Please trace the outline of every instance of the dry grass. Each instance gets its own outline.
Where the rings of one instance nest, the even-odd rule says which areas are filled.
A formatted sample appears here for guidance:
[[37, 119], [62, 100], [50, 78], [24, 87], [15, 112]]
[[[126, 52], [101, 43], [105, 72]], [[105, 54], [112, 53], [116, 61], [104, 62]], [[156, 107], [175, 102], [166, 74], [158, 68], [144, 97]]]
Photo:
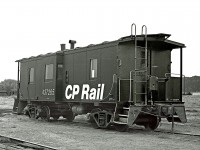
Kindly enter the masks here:
[[[187, 136], [181, 136], [170, 134], [152, 132], [142, 131], [138, 131], [133, 129], [128, 132], [122, 133], [118, 132], [114, 130], [103, 130], [93, 129], [90, 124], [84, 122], [84, 116], [76, 117], [75, 121], [71, 123], [63, 120], [48, 122], [44, 122], [40, 120], [34, 120], [30, 119], [26, 116], [22, 115], [17, 115], [7, 112], [11, 111], [14, 103], [14, 97], [0, 97], [0, 114], [2, 111], [2, 116], [0, 116], [0, 126], [1, 128], [0, 133], [5, 135], [18, 138], [45, 145], [51, 146], [56, 148], [65, 150], [68, 149], [86, 149], [84, 150], [92, 149], [117, 149], [152, 149], [157, 150], [164, 149], [168, 150], [175, 149], [189, 150], [196, 149], [200, 149], [200, 141], [199, 137]], [[185, 101], [186, 110], [188, 121], [188, 123], [184, 124], [176, 124], [175, 129], [177, 131], [198, 134], [200, 134], [199, 128], [200, 124], [200, 96], [198, 95], [190, 96], [184, 96], [182, 101]], [[159, 129], [168, 130], [169, 132], [171, 125], [168, 123], [162, 123]]]
[[0, 97], [0, 109], [12, 109], [13, 108], [14, 100], [14, 96], [8, 96], [6, 97]]

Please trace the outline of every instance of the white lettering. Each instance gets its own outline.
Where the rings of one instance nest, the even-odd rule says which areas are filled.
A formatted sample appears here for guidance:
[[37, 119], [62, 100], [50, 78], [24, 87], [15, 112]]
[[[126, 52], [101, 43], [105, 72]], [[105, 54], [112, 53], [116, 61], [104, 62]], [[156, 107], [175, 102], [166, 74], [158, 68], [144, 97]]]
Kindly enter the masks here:
[[73, 88], [72, 95], [72, 99], [74, 99], [75, 95], [79, 94], [79, 89], [80, 91], [79, 85], [74, 85]]
[[51, 96], [54, 95], [54, 89], [43, 89], [42, 91], [42, 95], [48, 96], [47, 95]]
[[87, 84], [83, 84], [82, 90], [81, 99], [84, 99], [84, 95], [86, 100], [87, 99], [89, 98], [89, 92], [90, 86]]
[[[91, 87], [87, 84], [83, 84], [82, 89], [82, 93], [80, 93], [80, 89], [79, 85], [69, 85], [66, 87], [65, 94], [66, 99], [75, 99], [75, 96], [80, 94], [81, 94], [81, 100], [85, 99], [88, 100], [102, 100], [103, 98], [105, 84], [98, 84], [97, 89], [95, 88], [89, 88]], [[50, 91], [49, 91], [45, 89], [45, 90], [42, 91], [43, 95], [54, 95], [54, 89], [53, 89]]]
[[96, 96], [96, 90], [97, 89], [93, 88], [90, 90], [90, 94], [89, 99], [91, 100], [95, 100]]
[[101, 84], [98, 84], [97, 94], [96, 99], [99, 100], [100, 92]]
[[72, 96], [72, 94], [68, 94], [68, 90], [71, 90], [72, 92], [72, 87], [73, 86], [69, 85], [66, 87], [65, 94], [66, 99], [70, 99]]
[[103, 98], [104, 90], [104, 84], [102, 84], [101, 91], [100, 100], [104, 99]]

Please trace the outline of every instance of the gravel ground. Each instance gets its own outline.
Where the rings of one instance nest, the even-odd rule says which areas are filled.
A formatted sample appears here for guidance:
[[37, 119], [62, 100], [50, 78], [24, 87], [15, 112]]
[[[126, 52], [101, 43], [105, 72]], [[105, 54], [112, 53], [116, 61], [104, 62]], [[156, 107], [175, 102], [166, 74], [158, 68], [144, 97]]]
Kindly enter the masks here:
[[[64, 119], [60, 118], [59, 121], [44, 122], [40, 120], [33, 120], [23, 115], [12, 114], [11, 111], [13, 103], [13, 97], [4, 97], [0, 99], [0, 134], [3, 135], [14, 137], [32, 142], [50, 146], [58, 149], [69, 150], [85, 150], [104, 149], [109, 150], [114, 149], [119, 150], [124, 149], [144, 149], [142, 150], [151, 149], [157, 150], [164, 149], [169, 150], [173, 149], [190, 150], [200, 150], [200, 137], [194, 136], [184, 135], [180, 135], [165, 133], [155, 132], [151, 131], [147, 131], [142, 128], [141, 127], [139, 131], [137, 126], [132, 128], [127, 132], [118, 132], [113, 129], [106, 130], [100, 129], [93, 129], [91, 125], [85, 121], [85, 116], [80, 116], [76, 117], [75, 121], [71, 123], [65, 121]], [[200, 134], [200, 96], [189, 96], [191, 97], [184, 96], [183, 98], [186, 103], [186, 111], [188, 119], [188, 123], [184, 124], [175, 124], [175, 132], [179, 132]], [[171, 127], [171, 124], [165, 121], [159, 126], [158, 130], [170, 131]]]

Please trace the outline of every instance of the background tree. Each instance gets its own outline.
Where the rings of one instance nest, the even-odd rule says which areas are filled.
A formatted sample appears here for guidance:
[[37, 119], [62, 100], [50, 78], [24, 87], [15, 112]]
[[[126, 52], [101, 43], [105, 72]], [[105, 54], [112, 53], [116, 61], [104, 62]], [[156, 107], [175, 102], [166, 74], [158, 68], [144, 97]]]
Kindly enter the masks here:
[[4, 81], [0, 82], [0, 83], [3, 87], [3, 88], [7, 93], [9, 95], [14, 94], [17, 90], [17, 81], [12, 79], [5, 79]]

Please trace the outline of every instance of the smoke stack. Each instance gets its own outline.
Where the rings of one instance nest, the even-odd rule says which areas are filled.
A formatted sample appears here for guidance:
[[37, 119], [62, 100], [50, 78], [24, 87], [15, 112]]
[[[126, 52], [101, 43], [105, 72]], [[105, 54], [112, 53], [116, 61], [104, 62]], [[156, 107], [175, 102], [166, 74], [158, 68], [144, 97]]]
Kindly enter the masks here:
[[65, 50], [66, 48], [65, 49], [65, 44], [60, 44], [61, 46], [61, 51]]
[[74, 40], [69, 40], [70, 45], [70, 49], [74, 49], [74, 47], [76, 43], [76, 41]]

